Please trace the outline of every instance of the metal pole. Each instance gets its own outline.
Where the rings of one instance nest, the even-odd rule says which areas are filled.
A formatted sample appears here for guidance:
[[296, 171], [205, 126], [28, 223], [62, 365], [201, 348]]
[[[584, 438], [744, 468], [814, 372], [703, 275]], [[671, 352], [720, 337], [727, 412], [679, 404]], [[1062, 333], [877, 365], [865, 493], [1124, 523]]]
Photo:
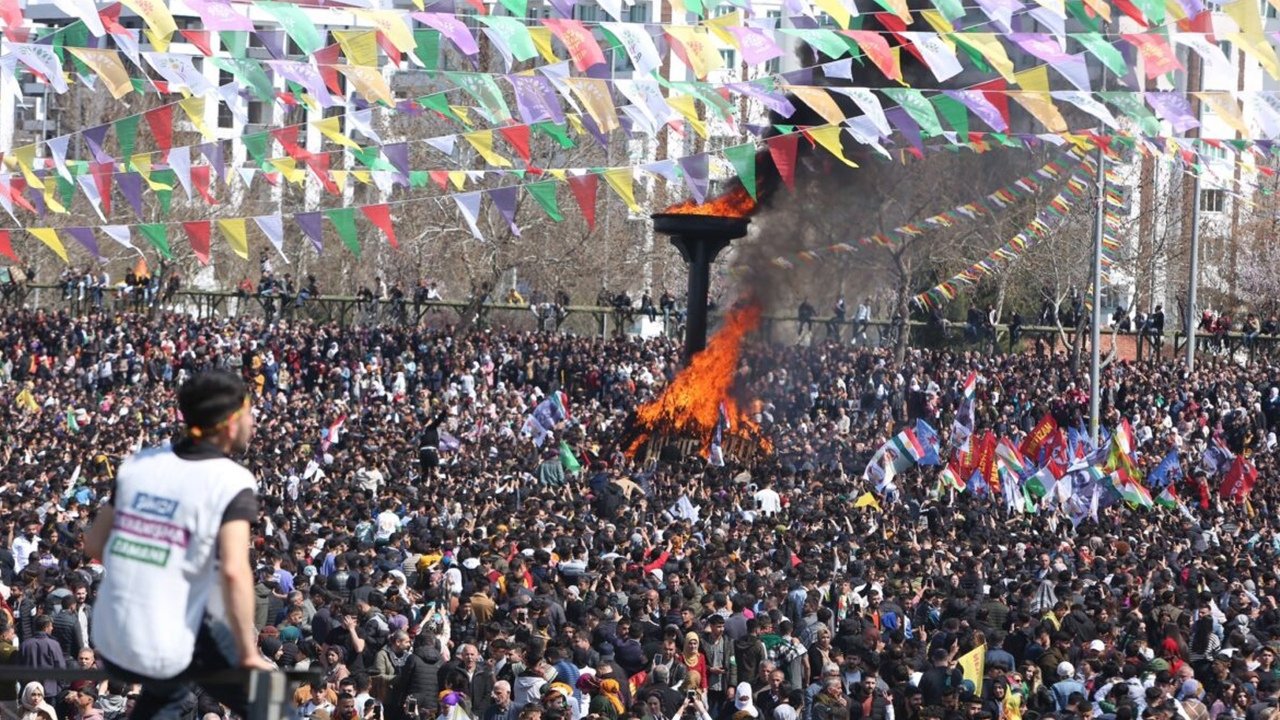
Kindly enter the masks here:
[[[1190, 254], [1187, 301], [1185, 324], [1186, 339], [1185, 354], [1185, 362], [1188, 373], [1194, 369], [1196, 346], [1196, 312], [1199, 269], [1199, 254], [1201, 177], [1198, 171], [1193, 175], [1191, 204], [1192, 202], [1190, 244]], [[1198, 91], [1203, 86], [1203, 64], [1198, 55], [1192, 53], [1192, 61], [1196, 63], [1195, 87]], [[1198, 123], [1202, 117], [1202, 103], [1192, 95], [1196, 110], [1196, 116]], [[1200, 134], [1197, 128], [1196, 135]]]
[[1094, 226], [1093, 230], [1092, 307], [1090, 347], [1090, 434], [1095, 447], [1099, 438], [1100, 416], [1100, 379], [1101, 357], [1100, 350], [1102, 311], [1101, 306], [1102, 272], [1102, 259], [1104, 228], [1106, 179], [1105, 174], [1105, 154], [1100, 142], [1096, 151], [1096, 193]]

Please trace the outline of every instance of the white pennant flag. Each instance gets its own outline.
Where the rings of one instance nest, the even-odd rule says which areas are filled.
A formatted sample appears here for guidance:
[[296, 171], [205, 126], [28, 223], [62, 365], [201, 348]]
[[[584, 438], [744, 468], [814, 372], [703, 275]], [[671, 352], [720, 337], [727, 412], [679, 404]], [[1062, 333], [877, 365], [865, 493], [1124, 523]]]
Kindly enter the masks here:
[[101, 206], [101, 197], [95, 182], [91, 176], [87, 175], [77, 176], [77, 180], [86, 196], [90, 201], [95, 211], [105, 224], [108, 222], [103, 214]]
[[1029, 10], [1028, 14], [1048, 29], [1058, 40], [1060, 45], [1064, 44], [1066, 39], [1065, 28], [1065, 20], [1060, 6], [1056, 13], [1051, 9], [1044, 7], [1037, 7]]
[[138, 36], [139, 30], [131, 30], [124, 29], [110, 33], [112, 37], [115, 40], [117, 47], [125, 53], [140, 70], [145, 70], [142, 66], [140, 58]]
[[666, 159], [642, 165], [641, 169], [645, 171], [662, 177], [669, 182], [676, 182], [679, 178], [679, 174], [676, 161], [672, 159]]
[[622, 45], [635, 68], [635, 76], [646, 76], [661, 65], [661, 60], [652, 36], [648, 33], [646, 25], [638, 23], [618, 23], [602, 23], [601, 26], [615, 36]]
[[247, 101], [240, 93], [240, 87], [232, 82], [219, 88], [217, 92], [221, 100], [236, 119], [245, 124], [249, 124], [249, 119], [247, 107]]
[[49, 148], [57, 169], [60, 175], [69, 181], [73, 181], [74, 179], [66, 164], [66, 158], [68, 146], [71, 138], [70, 136], [61, 136], [45, 141]]
[[237, 170], [245, 189], [250, 190], [258, 168], [238, 168]]
[[830, 87], [826, 90], [845, 95], [854, 101], [866, 116], [872, 121], [882, 137], [887, 137], [893, 132], [885, 115], [880, 101], [872, 91], [866, 88], [844, 88]]
[[1053, 91], [1049, 94], [1055, 99], [1068, 102], [1085, 112], [1093, 116], [1111, 128], [1116, 128], [1118, 124], [1114, 116], [1104, 104], [1094, 99], [1090, 93], [1078, 91]]
[[654, 116], [640, 87], [633, 80], [617, 80], [614, 84], [616, 89], [632, 104], [621, 106], [621, 111], [633, 120], [634, 125], [648, 136], [655, 136], [661, 125]]
[[141, 255], [141, 251], [131, 244], [131, 231], [128, 225], [103, 225], [100, 228], [105, 235], [124, 247]]
[[1280, 135], [1280, 108], [1275, 107], [1278, 101], [1269, 93], [1259, 92], [1252, 94], [1252, 107], [1254, 111], [1254, 119], [1258, 122], [1265, 137], [1270, 138], [1275, 138]]
[[187, 89], [192, 95], [202, 96], [215, 91], [214, 86], [193, 66], [193, 60], [190, 56], [168, 53], [147, 52], [142, 55], [151, 67], [169, 83], [171, 91], [178, 89]]
[[885, 157], [890, 158], [890, 153], [880, 144], [880, 140], [883, 136], [870, 117], [864, 115], [845, 120], [844, 125], [856, 141], [871, 147]]
[[65, 93], [68, 88], [61, 66], [61, 62], [51, 46], [19, 43], [8, 43], [14, 56], [30, 69], [47, 78], [58, 94]]
[[1233, 69], [1231, 63], [1217, 44], [1209, 42], [1202, 33], [1173, 33], [1174, 42], [1187, 46], [1193, 50], [1204, 60], [1206, 75], [1221, 77], [1234, 77], [1236, 73]]
[[445, 136], [430, 138], [426, 138], [426, 143], [452, 159], [455, 151], [456, 141], [456, 135], [451, 134]]
[[902, 32], [901, 35], [911, 40], [924, 58], [927, 64], [939, 82], [943, 82], [960, 73], [963, 69], [957, 58], [954, 50], [939, 38], [938, 34], [931, 32]]
[[394, 180], [398, 173], [389, 171], [371, 171], [371, 177], [375, 185], [380, 192], [388, 195], [392, 193], [394, 188]]
[[372, 127], [372, 118], [373, 108], [366, 108], [366, 109], [346, 114], [350, 129], [358, 131], [377, 144], [383, 144], [382, 140]]
[[473, 235], [477, 240], [485, 241], [477, 225], [477, 221], [482, 197], [481, 191], [475, 191], [470, 193], [451, 195], [457, 205]]
[[100, 18], [98, 9], [93, 0], [53, 0], [53, 4], [71, 18], [77, 18], [83, 21], [94, 37], [101, 37], [107, 33]]
[[284, 260], [288, 265], [289, 261], [285, 255], [283, 249], [283, 242], [284, 234], [282, 217], [278, 214], [274, 215], [261, 216], [253, 218], [255, 223]]
[[170, 149], [168, 160], [170, 168], [175, 174], [185, 193], [188, 200], [192, 199], [192, 184], [190, 150], [189, 146], [179, 146]]

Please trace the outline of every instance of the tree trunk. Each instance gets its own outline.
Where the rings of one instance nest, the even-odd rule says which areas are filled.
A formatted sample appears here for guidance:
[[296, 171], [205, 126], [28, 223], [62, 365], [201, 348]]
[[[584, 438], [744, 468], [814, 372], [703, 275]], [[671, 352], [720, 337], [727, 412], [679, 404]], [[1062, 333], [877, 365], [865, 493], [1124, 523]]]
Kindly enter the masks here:
[[911, 270], [909, 262], [904, 262], [902, 255], [894, 254], [894, 261], [898, 274], [898, 282], [896, 290], [896, 317], [899, 321], [899, 328], [894, 350], [895, 363], [901, 364], [905, 357], [908, 345], [909, 337], [910, 301], [910, 284]]

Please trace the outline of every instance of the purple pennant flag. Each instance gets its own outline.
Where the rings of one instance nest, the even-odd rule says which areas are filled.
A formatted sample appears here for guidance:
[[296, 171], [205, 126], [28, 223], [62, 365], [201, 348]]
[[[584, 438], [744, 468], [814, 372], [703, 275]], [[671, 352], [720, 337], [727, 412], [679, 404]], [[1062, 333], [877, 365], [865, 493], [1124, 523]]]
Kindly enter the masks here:
[[918, 125], [903, 108], [895, 106], [885, 110], [886, 119], [919, 151], [924, 151], [920, 130]]
[[796, 109], [783, 93], [766, 91], [753, 83], [744, 82], [742, 83], [729, 83], [726, 87], [731, 91], [743, 94], [751, 98], [759, 100], [764, 106], [786, 118], [790, 117], [795, 113]]
[[601, 146], [603, 148], [608, 148], [608, 138], [600, 129], [592, 117], [588, 114], [583, 114], [580, 117], [585, 128]]
[[100, 259], [104, 259], [97, 242], [92, 229], [87, 227], [71, 227], [66, 229], [66, 232], [88, 250], [93, 257]]
[[517, 76], [509, 74], [506, 78], [513, 88], [519, 113], [524, 124], [529, 125], [548, 120], [560, 125], [564, 124], [565, 120], [558, 96], [549, 80], [541, 75]]
[[518, 184], [490, 189], [488, 193], [492, 201], [508, 224], [513, 234], [518, 237], [521, 235], [520, 229], [515, 221], [516, 209], [519, 190]]
[[397, 102], [396, 107], [397, 112], [408, 117], [417, 118], [421, 117], [424, 113], [424, 109], [414, 101], [405, 99]]
[[1011, 23], [1013, 15], [1022, 10], [1024, 5], [1016, 0], [976, 0], [980, 8], [1005, 34], [1012, 33]]
[[128, 172], [116, 175], [116, 182], [122, 193], [135, 211], [136, 215], [140, 218], [143, 216], [142, 197], [142, 179], [140, 175], [134, 172]]
[[212, 166], [220, 184], [225, 184], [225, 168], [223, 148], [220, 142], [208, 142], [197, 146], [201, 153]]
[[110, 127], [109, 125], [101, 125], [84, 130], [82, 134], [91, 152], [98, 163], [109, 164], [114, 164], [115, 160], [111, 155], [105, 153], [102, 147], [105, 141], [105, 137]]
[[44, 218], [47, 211], [43, 196], [43, 191], [33, 186], [27, 187], [27, 193], [40, 218]]
[[397, 176], [396, 181], [404, 186], [408, 186], [409, 162], [409, 149], [406, 142], [400, 142], [383, 146], [382, 150], [385, 157], [397, 171]]
[[814, 68], [810, 67], [806, 67], [791, 71], [782, 74], [784, 81], [788, 84], [805, 86], [814, 84]]
[[575, 4], [575, 0], [550, 0], [551, 6], [559, 18], [572, 18]]
[[1179, 4], [1189, 18], [1193, 18], [1197, 16], [1206, 9], [1201, 0], [1178, 0]]
[[255, 30], [254, 34], [258, 37], [273, 59], [280, 60], [285, 58], [285, 53], [284, 32], [280, 30]]
[[782, 56], [783, 52], [773, 39], [773, 34], [755, 27], [729, 27], [728, 29], [738, 41], [742, 54], [742, 60], [751, 66]]
[[964, 105], [990, 127], [997, 132], [1007, 132], [1008, 126], [1000, 112], [981, 92], [968, 90], [944, 90], [944, 95], [960, 102]]
[[1170, 122], [1176, 132], [1180, 134], [1192, 128], [1199, 127], [1200, 123], [1196, 120], [1189, 103], [1184, 94], [1170, 92], [1146, 92], [1144, 95], [1147, 102], [1160, 118]]
[[317, 254], [321, 253], [323, 245], [323, 235], [322, 218], [320, 212], [311, 212], [307, 213], [299, 213], [295, 215], [295, 219], [298, 225], [311, 241]]
[[704, 202], [709, 182], [709, 159], [707, 154], [704, 153], [681, 158], [679, 162], [684, 173], [684, 180], [698, 205]]
[[194, 10], [201, 18], [206, 29], [214, 31], [253, 31], [254, 27], [249, 18], [234, 11], [230, 3], [222, 0], [188, 0], [187, 5]]
[[1069, 55], [1063, 51], [1056, 38], [1046, 33], [1012, 33], [1007, 36], [1016, 43], [1026, 52], [1050, 64], [1059, 62]]

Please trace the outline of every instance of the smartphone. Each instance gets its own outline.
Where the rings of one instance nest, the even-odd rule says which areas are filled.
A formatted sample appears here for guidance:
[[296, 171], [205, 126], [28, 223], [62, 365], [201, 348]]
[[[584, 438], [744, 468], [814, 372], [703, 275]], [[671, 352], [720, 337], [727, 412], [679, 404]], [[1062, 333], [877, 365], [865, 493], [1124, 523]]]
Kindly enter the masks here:
[[656, 653], [653, 662], [654, 667], [665, 665], [668, 663], [663, 653]]

